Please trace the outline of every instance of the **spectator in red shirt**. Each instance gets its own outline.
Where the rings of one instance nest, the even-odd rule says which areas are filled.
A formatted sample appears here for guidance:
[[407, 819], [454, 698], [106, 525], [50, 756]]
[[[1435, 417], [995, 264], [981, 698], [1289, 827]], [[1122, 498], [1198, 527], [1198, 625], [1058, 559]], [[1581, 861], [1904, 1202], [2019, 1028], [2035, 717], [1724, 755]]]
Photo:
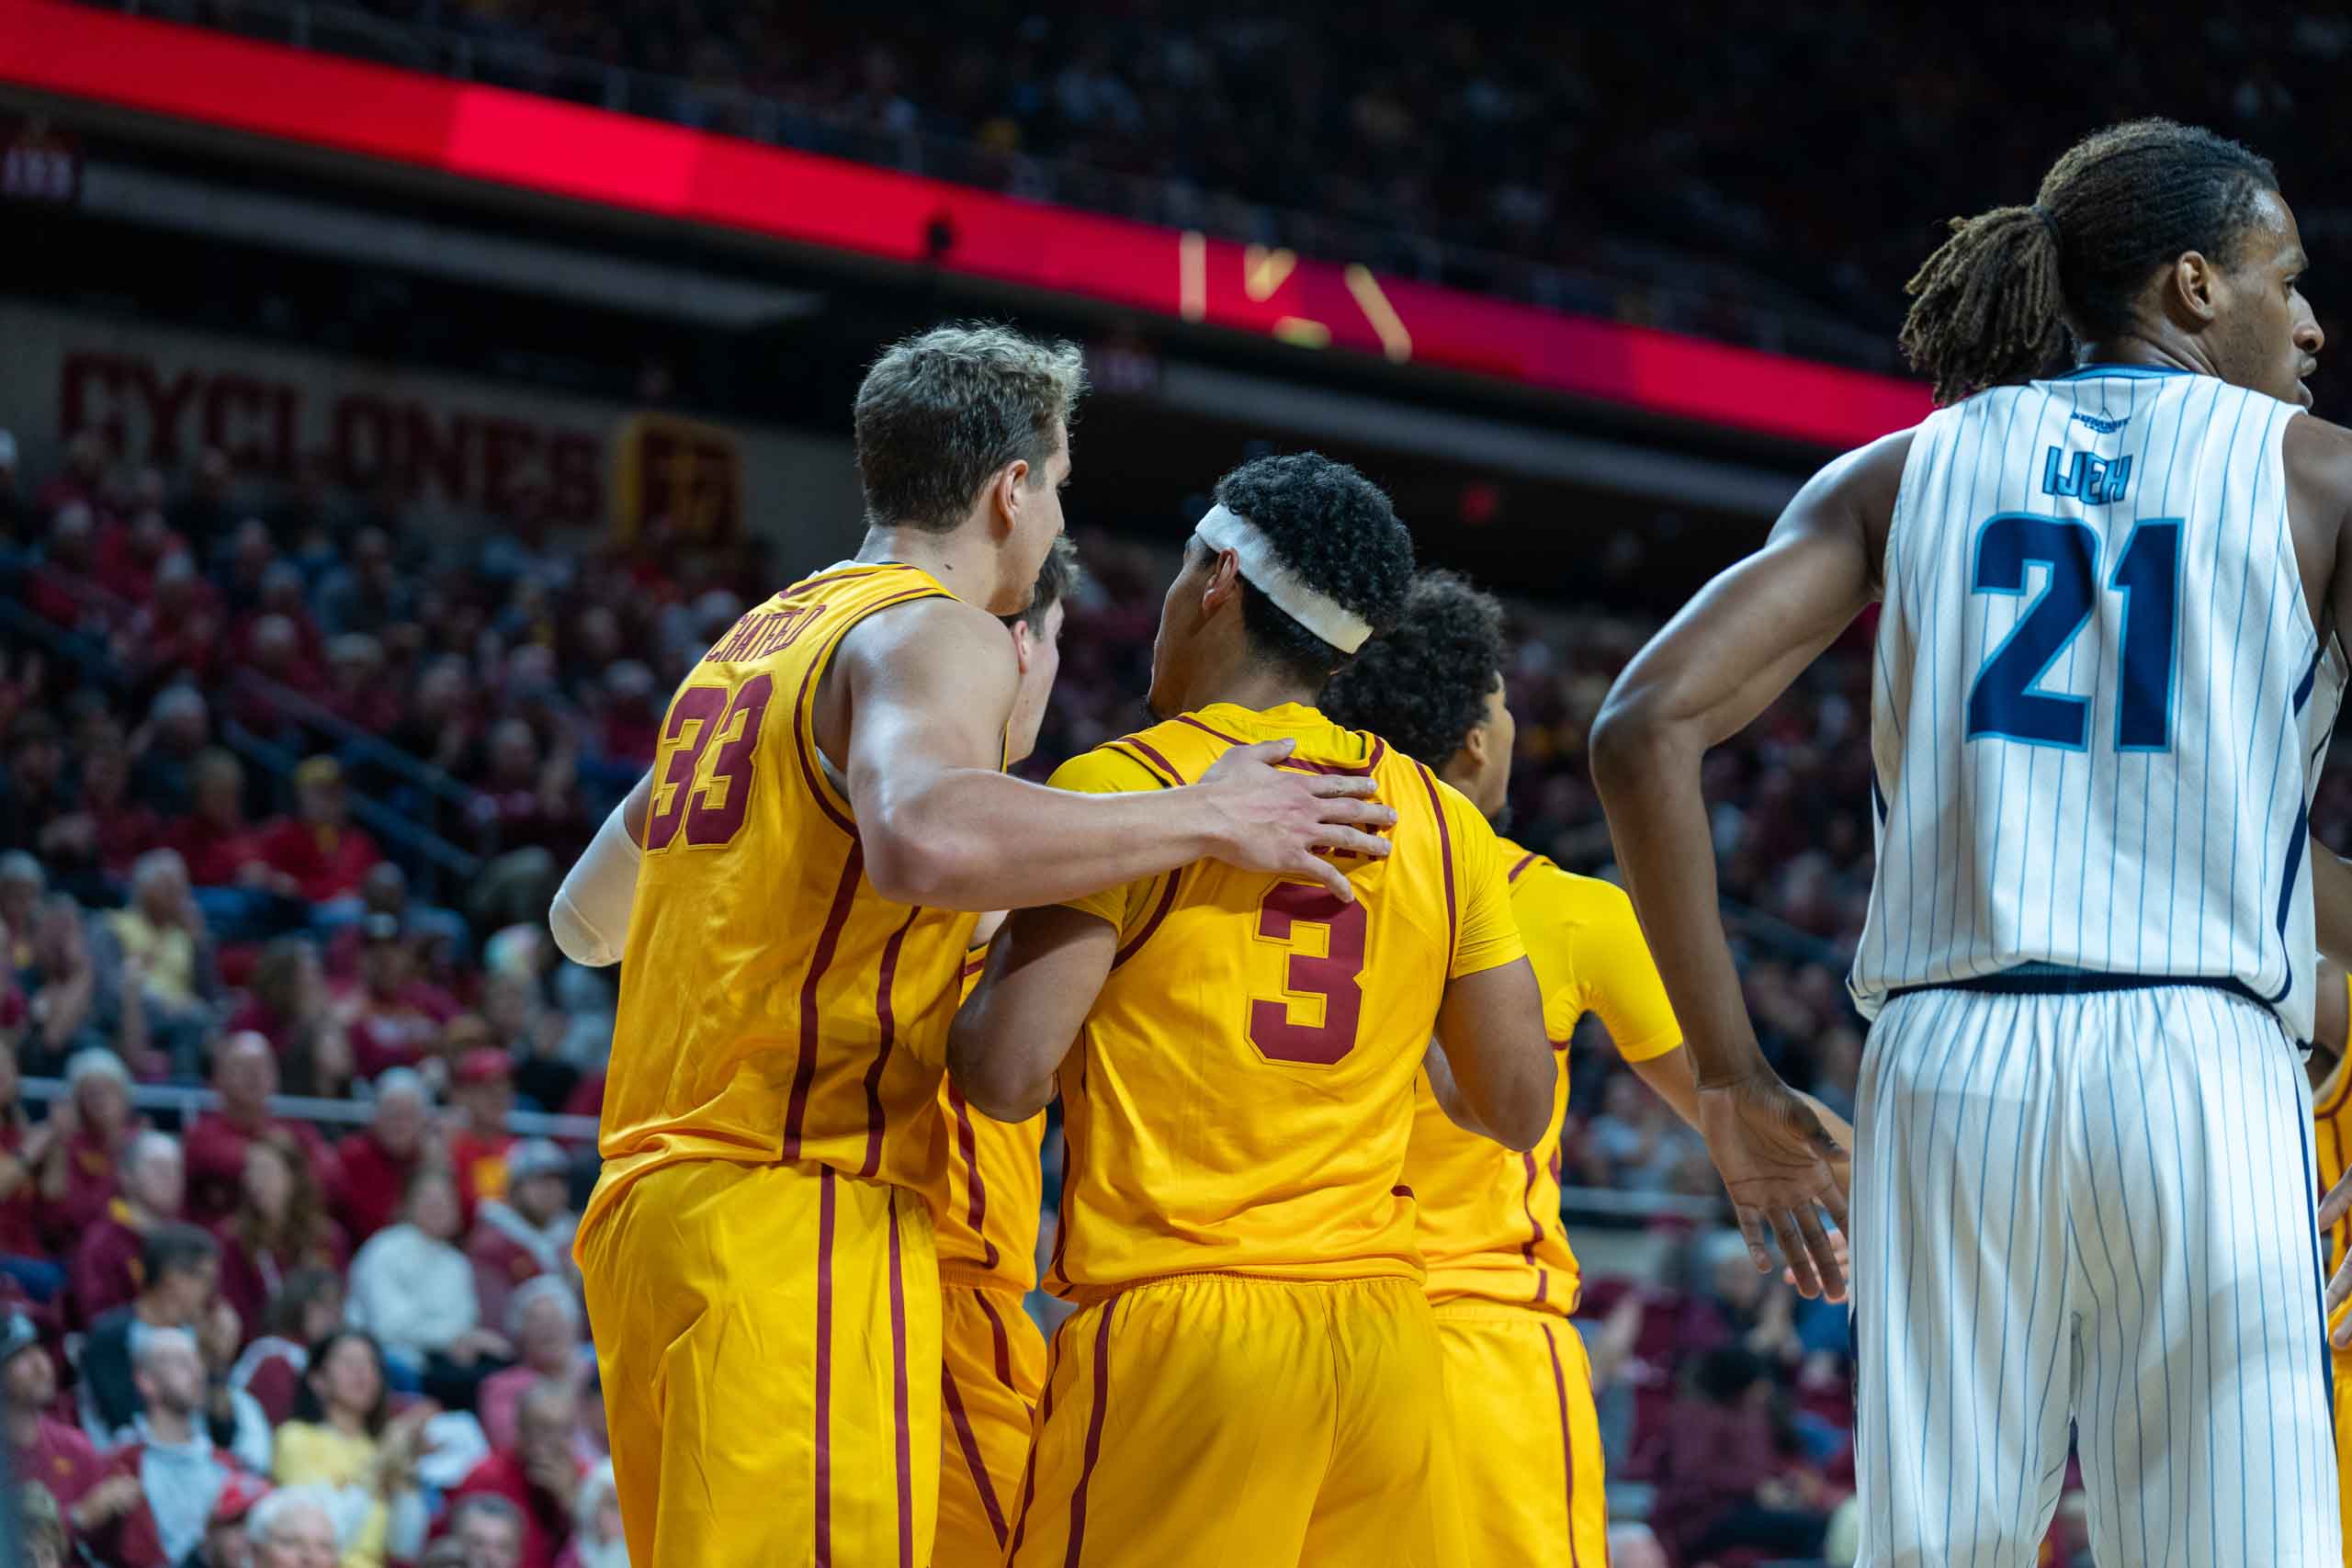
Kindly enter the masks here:
[[54, 1498], [66, 1529], [76, 1540], [96, 1537], [139, 1506], [142, 1499], [136, 1479], [113, 1475], [107, 1460], [76, 1427], [54, 1416], [59, 1392], [55, 1365], [31, 1321], [19, 1313], [0, 1323], [0, 1424], [5, 1424], [10, 1456], [11, 1480], [41, 1486]]
[[79, 1322], [91, 1323], [108, 1311], [131, 1300], [141, 1288], [141, 1258], [147, 1235], [157, 1227], [179, 1220], [185, 1197], [185, 1173], [179, 1142], [168, 1134], [148, 1130], [132, 1137], [120, 1165], [116, 1195], [104, 1216], [83, 1237], [74, 1255], [71, 1271], [72, 1305]]
[[584, 844], [587, 828], [577, 791], [573, 761], [567, 753], [543, 759], [539, 742], [528, 722], [511, 717], [494, 726], [490, 735], [490, 770], [473, 812], [486, 850], [501, 852], [536, 846], [568, 858]]
[[522, 1510], [510, 1499], [497, 1493], [475, 1493], [455, 1502], [447, 1519], [447, 1545], [455, 1548], [454, 1552], [441, 1557], [446, 1543], [437, 1542], [427, 1549], [423, 1568], [516, 1568], [522, 1563], [526, 1523]]
[[254, 886], [292, 897], [296, 891], [292, 880], [270, 867], [263, 856], [262, 830], [246, 820], [243, 803], [244, 767], [233, 754], [222, 749], [207, 749], [197, 756], [190, 767], [191, 813], [168, 825], [164, 841], [182, 855], [194, 886], [205, 888]]
[[5, 773], [0, 773], [0, 849], [40, 850], [43, 834], [68, 806], [64, 776], [66, 756], [57, 720], [43, 709], [34, 708], [20, 712], [8, 727]]
[[330, 711], [346, 723], [372, 734], [384, 735], [399, 721], [401, 708], [400, 693], [385, 679], [385, 656], [382, 645], [374, 636], [354, 633], [336, 637], [328, 647], [329, 683], [324, 701]]
[[345, 1137], [338, 1146], [331, 1204], [350, 1245], [356, 1248], [396, 1220], [411, 1183], [432, 1154], [428, 1141], [432, 1107], [430, 1092], [419, 1075], [411, 1069], [394, 1069], [375, 1080], [375, 1112], [367, 1129]]
[[578, 1219], [568, 1208], [569, 1161], [558, 1146], [546, 1139], [532, 1139], [514, 1145], [506, 1156], [506, 1197], [481, 1199], [468, 1246], [483, 1323], [507, 1326], [509, 1304], [518, 1287], [530, 1280], [551, 1275], [568, 1283], [571, 1280], [571, 1244]]
[[453, 1511], [469, 1496], [501, 1496], [521, 1511], [524, 1526], [519, 1568], [551, 1568], [571, 1540], [576, 1499], [589, 1468], [572, 1451], [572, 1437], [578, 1419], [576, 1393], [560, 1382], [541, 1382], [525, 1394], [518, 1409], [514, 1444], [486, 1456], [449, 1494]]
[[101, 1047], [76, 1053], [66, 1067], [67, 1099], [52, 1105], [48, 1122], [55, 1129], [41, 1172], [40, 1189], [45, 1228], [53, 1249], [67, 1252], [105, 1213], [116, 1192], [116, 1175], [130, 1139], [139, 1130], [130, 1103], [130, 1071], [119, 1056]]
[[[288, 617], [266, 614], [254, 621], [246, 637], [244, 668], [298, 697], [316, 702], [324, 696], [325, 683], [323, 668], [305, 656], [299, 629]], [[298, 721], [281, 704], [279, 694], [264, 687], [236, 691], [230, 698], [230, 713], [239, 722], [265, 738], [290, 739]]]
[[345, 1093], [352, 1075], [351, 1049], [340, 1010], [329, 990], [313, 945], [304, 937], [286, 937], [271, 942], [262, 953], [251, 978], [247, 1002], [228, 1020], [231, 1031], [256, 1031], [267, 1039], [276, 1056], [285, 1091], [299, 1095], [335, 1097]]
[[60, 507], [51, 524], [40, 563], [28, 577], [25, 589], [26, 602], [40, 616], [63, 629], [102, 633], [127, 607], [98, 584], [96, 565], [112, 547], [119, 525], [103, 522], [88, 504], [77, 502]]
[[[282, 618], [294, 630], [296, 657], [313, 671], [326, 666], [326, 642], [307, 605], [301, 570], [289, 560], [269, 558], [267, 535], [264, 532], [255, 536], [265, 558], [254, 587], [254, 598], [232, 639], [242, 659], [254, 659], [253, 634], [262, 619], [272, 615]], [[247, 540], [241, 534], [239, 563], [243, 564]]]
[[355, 895], [367, 870], [382, 857], [372, 840], [348, 821], [348, 806], [340, 766], [332, 757], [311, 757], [296, 769], [297, 814], [276, 821], [264, 834], [262, 855], [270, 865], [292, 879], [301, 897], [316, 904]]
[[325, 1213], [319, 1183], [301, 1143], [288, 1133], [266, 1133], [246, 1143], [240, 1201], [235, 1213], [215, 1229], [222, 1247], [220, 1294], [237, 1312], [244, 1335], [256, 1335], [262, 1327], [268, 1304], [290, 1272], [306, 1266], [341, 1269], [349, 1258], [340, 1230]]
[[71, 807], [56, 816], [40, 835], [40, 849], [49, 869], [68, 886], [96, 886], [106, 878], [122, 879], [136, 858], [162, 841], [163, 824], [153, 812], [129, 796], [130, 760], [122, 744], [110, 740], [84, 751], [76, 793]]
[[1775, 1387], [1765, 1363], [1743, 1348], [1724, 1348], [1703, 1354], [1686, 1372], [1687, 1389], [1673, 1404], [1665, 1454], [1660, 1462], [1656, 1517], [1689, 1562], [1703, 1562], [1718, 1553], [1747, 1551], [1776, 1558], [1808, 1559], [1818, 1556], [1827, 1525], [1825, 1515], [1807, 1506], [1785, 1477], [1790, 1467], [1781, 1455], [1773, 1416]]
[[188, 1132], [186, 1147], [191, 1218], [206, 1224], [222, 1219], [234, 1210], [244, 1174], [246, 1147], [257, 1136], [277, 1135], [294, 1139], [310, 1168], [326, 1179], [333, 1156], [309, 1123], [272, 1117], [267, 1101], [277, 1092], [277, 1066], [269, 1040], [257, 1032], [244, 1031], [229, 1036], [216, 1050], [212, 1084], [221, 1101], [217, 1109], [201, 1113]]
[[187, 554], [164, 558], [153, 570], [152, 590], [115, 638], [119, 656], [142, 683], [180, 673], [209, 683], [222, 652], [225, 626], [215, 595]]
[[417, 955], [413, 941], [392, 915], [372, 914], [362, 920], [358, 984], [344, 998], [343, 1009], [355, 1066], [360, 1077], [372, 1078], [395, 1066], [413, 1066], [424, 1058], [446, 1025], [461, 1011], [454, 998], [417, 975]]
[[476, 1205], [486, 1199], [505, 1197], [508, 1182], [507, 1157], [517, 1140], [505, 1125], [513, 1106], [512, 1062], [507, 1053], [493, 1046], [468, 1050], [458, 1065], [454, 1099], [465, 1120], [449, 1140], [450, 1158], [469, 1224]]

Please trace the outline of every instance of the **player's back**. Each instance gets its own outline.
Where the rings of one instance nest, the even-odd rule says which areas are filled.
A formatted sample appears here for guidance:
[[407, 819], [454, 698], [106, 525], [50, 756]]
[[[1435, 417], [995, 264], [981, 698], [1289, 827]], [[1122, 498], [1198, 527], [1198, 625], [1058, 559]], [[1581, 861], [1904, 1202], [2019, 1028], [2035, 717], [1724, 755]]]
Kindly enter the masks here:
[[[1372, 736], [1340, 729], [1312, 709], [1288, 705], [1262, 712], [1217, 704], [1074, 759], [1055, 783], [1089, 790], [1158, 789], [1196, 781], [1231, 745], [1295, 737], [1294, 767], [1369, 774], [1397, 816], [1388, 858], [1355, 864], [1351, 904], [1312, 884], [1204, 863], [1115, 892], [1095, 908], [1120, 928], [1116, 960], [1060, 1078], [1069, 1150], [1058, 1239], [1047, 1287], [1074, 1300], [1093, 1300], [1141, 1280], [1207, 1270], [1288, 1280], [1420, 1275], [1411, 1197], [1399, 1179], [1411, 1128], [1414, 1084], [1450, 975], [1487, 966], [1472, 947], [1494, 940], [1464, 901], [1499, 878], [1493, 833], [1465, 799]], [[1502, 910], [1511, 957], [1519, 945]]]
[[842, 565], [793, 586], [747, 614], [695, 668], [671, 702], [654, 764], [642, 862], [628, 931], [600, 1140], [606, 1170], [590, 1213], [642, 1172], [681, 1158], [818, 1162], [849, 1175], [919, 1187], [937, 1153], [930, 1137], [958, 975], [974, 915], [888, 904], [868, 884], [851, 805], [815, 742], [814, 694], [840, 639], [869, 613], [946, 591], [921, 570], [886, 563]]
[[2299, 1037], [2310, 1032], [2312, 925], [2305, 847], [2310, 792], [2344, 680], [2311, 623], [2289, 527], [2280, 437], [2299, 408], [2216, 378], [2143, 367], [2089, 367], [2061, 378], [1993, 389], [1931, 415], [1915, 433], [1889, 532], [1873, 685], [1873, 787], [1879, 866], [1851, 984], [1870, 1016], [1894, 993], [2033, 966], [2223, 983], [2273, 1007]]
[[[1427, 1290], [1433, 1303], [1469, 1300], [1531, 1306], [1566, 1317], [1575, 1310], [1580, 1287], [1579, 1267], [1560, 1220], [1560, 1142], [1571, 1081], [1564, 1065], [1556, 1079], [1551, 1113], [1543, 1137], [1532, 1151], [1520, 1153], [1461, 1128], [1448, 1117], [1424, 1077], [1419, 1080], [1406, 1178], [1418, 1207], [1418, 1244], [1428, 1269]], [[1547, 858], [1498, 838], [1506, 863], [1513, 911], [1543, 995], [1546, 1033], [1555, 1051], [1565, 1054], [1577, 1023], [1588, 1011], [1600, 1014], [1622, 1057], [1642, 1061], [1677, 1048], [1682, 1038], [1627, 895], [1613, 884], [1565, 872]]]

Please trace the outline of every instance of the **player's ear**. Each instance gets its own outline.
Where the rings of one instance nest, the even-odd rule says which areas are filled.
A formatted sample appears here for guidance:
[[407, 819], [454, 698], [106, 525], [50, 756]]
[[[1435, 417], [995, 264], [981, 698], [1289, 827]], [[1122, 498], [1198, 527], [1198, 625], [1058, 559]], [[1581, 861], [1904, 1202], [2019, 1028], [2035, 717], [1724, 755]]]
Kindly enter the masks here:
[[1021, 520], [1024, 503], [1030, 499], [1026, 493], [1026, 483], [1031, 467], [1025, 459], [1016, 458], [999, 470], [991, 482], [989, 494], [993, 504], [992, 510], [1001, 516], [1005, 533], [1010, 534]]
[[1014, 648], [1019, 672], [1025, 678], [1036, 655], [1036, 643], [1025, 619], [1017, 619], [1012, 622], [1010, 630]]
[[1487, 762], [1492, 741], [1489, 723], [1482, 717], [1466, 731], [1459, 750], [1467, 757], [1474, 772], [1482, 771]]
[[2177, 258], [2166, 278], [2166, 306], [2184, 314], [2192, 325], [2208, 325], [2219, 312], [2226, 284], [2210, 260], [2199, 252], [2188, 250]]
[[1204, 620], [1238, 595], [1241, 581], [1238, 571], [1238, 557], [1232, 550], [1216, 551], [1209, 568], [1207, 581], [1203, 592], [1202, 606]]

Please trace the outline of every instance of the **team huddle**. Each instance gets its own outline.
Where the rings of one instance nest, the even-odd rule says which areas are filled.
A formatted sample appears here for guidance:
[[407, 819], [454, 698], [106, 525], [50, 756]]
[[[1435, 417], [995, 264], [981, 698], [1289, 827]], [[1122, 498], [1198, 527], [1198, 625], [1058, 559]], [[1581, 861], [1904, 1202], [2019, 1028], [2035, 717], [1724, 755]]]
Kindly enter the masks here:
[[[2100, 1563], [2341, 1564], [2316, 1224], [2352, 1210], [2352, 1187], [2314, 1213], [2311, 1092], [2294, 1048], [2318, 1030], [2314, 952], [2352, 958], [2352, 875], [2307, 829], [2346, 667], [2339, 628], [2352, 599], [2352, 433], [2302, 415], [2322, 335], [2296, 285], [2303, 250], [2267, 162], [2208, 131], [2147, 120], [2093, 135], [2053, 166], [2036, 202], [1963, 222], [1917, 276], [1904, 341], [1947, 407], [1827, 467], [1792, 501], [1765, 547], [1703, 591], [1624, 671], [1593, 728], [1590, 760], [1632, 898], [1498, 836], [1512, 744], [1499, 606], [1454, 576], [1415, 572], [1412, 538], [1374, 483], [1315, 454], [1255, 458], [1220, 479], [1163, 600], [1142, 729], [1068, 761], [1041, 787], [1006, 772], [1035, 743], [1078, 568], [1061, 529], [1080, 355], [1000, 328], [939, 328], [885, 352], [854, 406], [865, 544], [744, 615], [673, 697], [655, 764], [569, 878], [554, 919], [568, 953], [625, 965], [601, 1139], [605, 1168], [578, 1239], [631, 1560], [654, 1564], [1599, 1564], [1608, 1561], [1602, 1463], [1557, 1188], [1569, 1032], [1593, 1012], [1634, 1070], [1706, 1137], [1758, 1265], [1856, 1307], [1861, 1559], [1871, 1566], [2032, 1562], [2074, 1448]], [[1871, 1028], [1853, 1130], [1781, 1082], [1758, 1049], [1719, 915], [1700, 757], [1753, 719], [1871, 604], [1881, 605], [1872, 726], [1878, 873], [1852, 987]], [[1068, 1150], [1046, 1289], [1075, 1306], [1048, 1346], [1030, 1321], [1046, 1107], [1058, 1096]]]
[[[1587, 1010], [1686, 1112], [1693, 1098], [1671, 1012], [1624, 896], [1497, 837], [1511, 751], [1500, 606], [1454, 577], [1414, 574], [1410, 536], [1371, 481], [1316, 455], [1261, 458], [1226, 476], [1166, 598], [1148, 703], [1164, 721], [1069, 761], [1042, 791], [1001, 776], [1035, 744], [1078, 566], [1069, 543], [1032, 515], [1066, 472], [1076, 356], [997, 330], [944, 328], [885, 354], [859, 401], [860, 452], [871, 474], [895, 472], [891, 439], [944, 440], [951, 390], [1011, 416], [942, 529], [910, 530], [755, 608], [687, 681], [637, 818], [625, 807], [558, 909], [567, 945], [603, 958], [627, 931], [623, 1032], [662, 1046], [615, 1058], [602, 1184], [580, 1250], [622, 1428], [623, 1515], [646, 1562], [1504, 1562], [1561, 1545], [1605, 1560], [1600, 1442], [1574, 1310], [1578, 1277], [1559, 1223], [1556, 1147], [1566, 1089], [1554, 1058]], [[1069, 1154], [1046, 1288], [1079, 1305], [1048, 1350], [1021, 1300], [1034, 1287], [1045, 1104], [1059, 1090]], [[1456, 1463], [1456, 1423], [1514, 1433], [1510, 1466]], [[949, 795], [957, 766], [1002, 780], [1007, 820]], [[911, 609], [979, 646], [920, 656]], [[986, 708], [956, 681], [986, 657], [1006, 671]], [[959, 860], [956, 833], [1006, 840]], [[895, 811], [908, 845], [876, 842]]]

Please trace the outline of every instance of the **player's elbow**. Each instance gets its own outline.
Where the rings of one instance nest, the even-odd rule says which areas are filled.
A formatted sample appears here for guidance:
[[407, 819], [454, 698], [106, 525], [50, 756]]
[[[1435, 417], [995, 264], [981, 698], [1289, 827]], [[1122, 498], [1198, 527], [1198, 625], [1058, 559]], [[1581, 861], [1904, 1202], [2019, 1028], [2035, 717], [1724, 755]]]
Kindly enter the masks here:
[[572, 963], [590, 968], [606, 967], [619, 961], [621, 953], [594, 928], [576, 907], [567, 892], [558, 895], [548, 912], [549, 928], [559, 950]]
[[1558, 1071], [1548, 1044], [1542, 1044], [1539, 1055], [1527, 1062], [1495, 1105], [1478, 1110], [1478, 1119], [1490, 1137], [1514, 1152], [1527, 1153], [1539, 1146], [1550, 1127]]
[[883, 814], [877, 820], [861, 824], [868, 880], [881, 898], [901, 905], [947, 908], [980, 908], [969, 901], [971, 888], [981, 880], [980, 848], [959, 834], [926, 824], [918, 811], [905, 810]]
[[967, 1003], [950, 1032], [947, 1066], [951, 1081], [969, 1106], [995, 1121], [1018, 1123], [1042, 1110], [1050, 1094], [1050, 1076], [1042, 1088], [1033, 1080], [1015, 1051], [992, 1047], [979, 1013]]
[[1589, 767], [1596, 788], [1603, 796], [1626, 795], [1641, 788], [1656, 770], [1671, 735], [1671, 727], [1661, 705], [1651, 689], [1620, 680], [1609, 694], [1595, 718], [1588, 740]]

